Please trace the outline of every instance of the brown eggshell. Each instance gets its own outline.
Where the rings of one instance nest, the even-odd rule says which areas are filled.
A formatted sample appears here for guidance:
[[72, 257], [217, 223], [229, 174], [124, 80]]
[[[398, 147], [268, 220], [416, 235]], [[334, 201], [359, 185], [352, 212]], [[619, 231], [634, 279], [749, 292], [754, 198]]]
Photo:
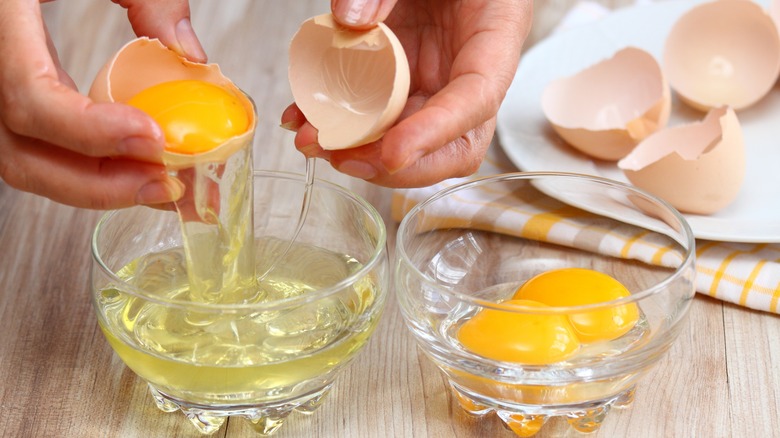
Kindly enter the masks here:
[[379, 139], [395, 122], [402, 112], [408, 97], [410, 82], [409, 65], [404, 51], [397, 37], [382, 23], [368, 31], [351, 31], [337, 24], [330, 13], [311, 18], [303, 23], [290, 44], [288, 74], [292, 92], [296, 103], [311, 124], [318, 129], [318, 142], [323, 149], [335, 150], [359, 146]]
[[199, 80], [215, 84], [235, 94], [243, 104], [249, 116], [250, 128], [243, 134], [233, 138], [211, 150], [200, 154], [189, 155], [165, 151], [163, 157], [166, 166], [173, 169], [192, 167], [195, 163], [214, 162], [224, 162], [231, 155], [252, 141], [256, 123], [255, 109], [251, 100], [227, 78], [222, 73], [218, 65], [193, 63], [185, 59], [166, 47], [157, 39], [139, 38], [129, 42], [114, 55], [97, 74], [88, 95], [94, 100], [100, 102], [114, 102], [125, 103], [142, 90], [164, 82], [183, 79]]
[[778, 30], [780, 33], [780, 0], [773, 0], [770, 4], [768, 12], [770, 16]]
[[749, 107], [766, 95], [775, 83], [780, 72], [780, 37], [774, 21], [760, 5], [748, 0], [718, 0], [705, 3], [690, 9], [675, 22], [665, 42], [663, 60], [664, 69], [673, 90], [677, 92], [681, 100], [695, 108], [705, 111], [725, 105], [738, 110]]
[[632, 152], [617, 163], [632, 184], [666, 200], [680, 211], [697, 214], [711, 214], [725, 207], [735, 199], [742, 185], [745, 173], [745, 151], [741, 127], [734, 111], [726, 106], [710, 111], [701, 122], [678, 126], [660, 131], [641, 142]]
[[541, 103], [543, 112], [557, 133], [569, 144], [587, 155], [604, 160], [617, 160], [625, 156], [642, 140], [657, 130], [665, 126], [668, 121], [671, 107], [671, 93], [660, 67], [653, 56], [640, 48], [628, 47], [617, 52], [610, 58], [599, 62], [571, 76], [552, 81], [544, 90]]

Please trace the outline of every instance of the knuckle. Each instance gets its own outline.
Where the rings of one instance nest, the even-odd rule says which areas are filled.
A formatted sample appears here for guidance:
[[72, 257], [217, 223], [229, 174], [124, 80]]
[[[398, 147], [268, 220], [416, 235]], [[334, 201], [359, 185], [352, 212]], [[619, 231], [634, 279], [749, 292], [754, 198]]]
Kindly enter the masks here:
[[12, 160], [7, 157], [3, 157], [0, 161], [0, 179], [10, 186], [16, 189], [26, 191], [32, 191], [31, 181], [26, 172], [22, 171], [14, 164]]
[[18, 143], [13, 134], [5, 127], [0, 124], [0, 179], [10, 186], [17, 189], [24, 190], [29, 183], [28, 179], [28, 175], [20, 165], [16, 150]]
[[109, 194], [105, 192], [101, 192], [96, 194], [92, 197], [87, 200], [86, 208], [97, 210], [107, 210], [113, 208], [114, 206], [113, 198]]
[[[504, 100], [506, 92], [504, 91], [504, 87], [499, 86], [498, 88], [493, 88], [486, 90], [484, 96], [487, 103], [488, 112], [491, 117], [495, 115], [498, 111]], [[513, 77], [505, 73], [504, 77], [499, 79], [500, 82], [510, 84]]]
[[92, 187], [88, 194], [83, 200], [85, 208], [97, 210], [105, 210], [132, 205], [124, 200], [125, 194], [117, 187], [109, 183], [116, 172], [117, 163], [112, 160], [107, 158], [103, 158], [98, 161], [95, 173], [99, 175], [101, 180], [106, 182], [99, 187]]
[[452, 173], [449, 177], [467, 177], [472, 175], [479, 170], [481, 164], [481, 160], [476, 157], [469, 155], [464, 154], [464, 155], [460, 157], [459, 164], [458, 166], [452, 169]]
[[457, 162], [459, 165], [455, 170], [455, 177], [464, 177], [469, 176], [478, 171], [482, 163], [484, 157], [483, 148], [481, 144], [484, 140], [479, 134], [478, 129], [470, 132], [456, 141], [457, 145]]
[[4, 89], [0, 93], [0, 117], [4, 125], [13, 132], [18, 133], [23, 133], [31, 118], [31, 115], [26, 106], [21, 102], [18, 93]]
[[481, 161], [473, 157], [469, 160], [465, 161], [461, 176], [468, 176], [473, 174], [478, 171], [480, 167]]

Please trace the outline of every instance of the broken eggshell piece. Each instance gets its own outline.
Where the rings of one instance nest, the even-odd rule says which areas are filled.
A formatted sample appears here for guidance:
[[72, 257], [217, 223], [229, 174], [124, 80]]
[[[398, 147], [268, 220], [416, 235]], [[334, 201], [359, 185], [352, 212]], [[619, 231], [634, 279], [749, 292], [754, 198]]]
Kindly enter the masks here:
[[663, 60], [664, 71], [672, 88], [684, 103], [703, 111], [722, 106], [730, 106], [736, 110], [749, 107], [766, 95], [774, 85], [780, 72], [780, 38], [777, 27], [767, 11], [754, 2], [745, 0], [719, 0], [705, 3], [689, 10], [676, 21], [665, 41]]
[[234, 153], [252, 142], [256, 121], [254, 106], [251, 100], [222, 73], [218, 65], [194, 63], [183, 58], [165, 46], [157, 39], [139, 38], [129, 42], [116, 53], [97, 74], [89, 92], [89, 97], [98, 102], [113, 102], [126, 103], [139, 92], [160, 83], [184, 79], [199, 80], [217, 85], [237, 96], [249, 116], [249, 127], [246, 132], [230, 139], [209, 151], [197, 154], [186, 154], [164, 151], [163, 160], [166, 166], [171, 169], [189, 168], [199, 163], [212, 162], [224, 162]]
[[574, 75], [553, 81], [544, 90], [541, 103], [544, 114], [555, 130], [567, 143], [589, 156], [605, 160], [615, 161], [625, 156], [644, 138], [667, 125], [671, 108], [671, 92], [659, 65], [653, 56], [639, 48], [627, 47], [615, 53], [611, 58], [599, 62]]
[[390, 29], [382, 23], [369, 30], [361, 31], [349, 30], [336, 23], [331, 14], [324, 14], [305, 21], [293, 38], [289, 50], [289, 80], [295, 102], [307, 119], [318, 131], [318, 142], [323, 149], [332, 150], [356, 147], [379, 139], [396, 121], [405, 106], [410, 86], [410, 77], [408, 61], [400, 42]]
[[701, 122], [665, 129], [645, 139], [632, 152], [617, 163], [632, 184], [666, 200], [680, 211], [695, 214], [712, 214], [727, 206], [736, 198], [744, 180], [746, 162], [742, 131], [735, 113], [732, 108], [723, 107], [711, 110]]

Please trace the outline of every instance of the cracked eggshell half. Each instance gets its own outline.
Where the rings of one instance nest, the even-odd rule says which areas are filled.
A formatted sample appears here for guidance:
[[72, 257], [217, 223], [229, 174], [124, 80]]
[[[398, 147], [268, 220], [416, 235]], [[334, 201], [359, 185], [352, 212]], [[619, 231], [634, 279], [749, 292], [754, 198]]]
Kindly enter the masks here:
[[710, 111], [702, 121], [663, 130], [647, 138], [617, 164], [631, 183], [667, 201], [682, 212], [705, 215], [714, 213], [730, 204], [737, 196], [743, 183], [746, 165], [742, 131], [734, 109], [722, 107]]
[[766, 10], [756, 3], [746, 0], [718, 0], [705, 3], [688, 10], [674, 24], [665, 41], [662, 66], [672, 88], [686, 104], [703, 111], [722, 106], [730, 106], [736, 110], [747, 108], [757, 102], [772, 89], [780, 73], [780, 37], [777, 26]]
[[346, 29], [337, 23], [330, 13], [311, 18], [303, 23], [291, 42], [289, 49], [288, 77], [295, 102], [308, 120], [318, 131], [318, 142], [323, 149], [332, 150], [352, 148], [378, 140], [397, 120], [405, 106], [409, 94], [410, 76], [408, 61], [400, 42], [390, 29], [382, 23], [369, 30], [357, 31]]
[[164, 151], [163, 160], [167, 168], [178, 169], [191, 167], [198, 163], [211, 162], [224, 162], [234, 153], [252, 142], [256, 124], [256, 118], [254, 104], [233, 82], [223, 75], [218, 65], [195, 63], [187, 60], [162, 44], [159, 40], [142, 37], [131, 41], [121, 48], [104, 66], [96, 75], [89, 92], [89, 97], [98, 102], [112, 102], [125, 103], [141, 91], [164, 82], [186, 79], [205, 81], [221, 87], [236, 95], [249, 116], [249, 128], [243, 134], [234, 137], [214, 148], [205, 152], [196, 154], [186, 154]]
[[627, 47], [618, 51], [610, 58], [599, 62], [571, 76], [554, 80], [544, 90], [541, 103], [543, 112], [557, 133], [570, 145], [589, 156], [604, 160], [615, 161], [625, 156], [644, 138], [666, 125], [671, 109], [671, 92], [659, 65], [653, 56], [640, 48]]

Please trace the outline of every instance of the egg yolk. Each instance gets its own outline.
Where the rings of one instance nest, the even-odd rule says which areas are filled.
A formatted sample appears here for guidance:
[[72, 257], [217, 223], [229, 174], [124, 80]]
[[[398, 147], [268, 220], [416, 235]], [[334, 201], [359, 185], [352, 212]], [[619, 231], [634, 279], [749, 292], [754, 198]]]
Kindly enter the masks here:
[[459, 342], [470, 351], [476, 354], [496, 360], [529, 364], [547, 364], [561, 361], [571, 356], [578, 349], [580, 344], [567, 316], [525, 313], [521, 311], [512, 311], [511, 306], [516, 305], [538, 307], [547, 307], [542, 303], [526, 300], [507, 300], [500, 305], [507, 306], [507, 310], [484, 309], [476, 314], [459, 328], [457, 335]]
[[[593, 270], [581, 268], [563, 268], [542, 273], [526, 281], [515, 293], [512, 299], [531, 300], [550, 306], [576, 306], [601, 303], [629, 296], [630, 292], [619, 282], [609, 275]], [[587, 343], [616, 339], [632, 329], [639, 318], [639, 310], [633, 302], [625, 305], [616, 306], [568, 315], [569, 319], [580, 341]]]
[[215, 148], [231, 138], [246, 132], [249, 126], [249, 115], [236, 94], [214, 84], [197, 80], [177, 80], [161, 83], [143, 90], [126, 103], [148, 113], [161, 127], [165, 135], [167, 151], [183, 154], [198, 154]]

